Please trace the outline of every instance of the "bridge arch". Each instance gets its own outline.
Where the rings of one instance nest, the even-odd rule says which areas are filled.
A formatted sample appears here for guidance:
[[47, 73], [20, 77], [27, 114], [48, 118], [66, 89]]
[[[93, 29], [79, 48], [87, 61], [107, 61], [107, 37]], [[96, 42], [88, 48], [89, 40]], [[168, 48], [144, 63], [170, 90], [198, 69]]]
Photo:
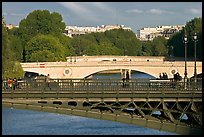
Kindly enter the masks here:
[[125, 75], [127, 71], [129, 72], [130, 76], [131, 78], [131, 76], [134, 72], [143, 73], [145, 75], [147, 75], [153, 78], [157, 78], [156, 77], [143, 71], [139, 71], [138, 69], [133, 69], [125, 68], [111, 69], [112, 68], [109, 69], [97, 70], [91, 73], [86, 75], [85, 77], [84, 75], [84, 78], [88, 78], [96, 74], [104, 74], [102, 73], [108, 74], [106, 73], [113, 74], [120, 74], [121, 79], [124, 75]]

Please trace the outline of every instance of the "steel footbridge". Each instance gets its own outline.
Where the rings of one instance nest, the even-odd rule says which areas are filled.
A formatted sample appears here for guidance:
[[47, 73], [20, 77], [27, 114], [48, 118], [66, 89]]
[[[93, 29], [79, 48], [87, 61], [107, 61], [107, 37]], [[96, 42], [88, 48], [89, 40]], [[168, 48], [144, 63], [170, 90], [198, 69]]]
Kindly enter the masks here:
[[136, 125], [159, 130], [181, 134], [202, 134], [202, 80], [198, 80], [195, 82], [190, 80], [186, 82], [176, 82], [172, 80], [161, 80], [139, 79], [132, 79], [126, 82], [114, 79], [98, 80], [76, 79], [52, 79], [48, 88], [46, 83], [42, 80], [37, 80], [30, 82], [25, 81], [23, 82], [18, 82], [15, 90], [7, 87], [7, 82], [3, 82], [2, 91], [2, 106], [12, 108], [32, 110], [79, 116], [112, 121]]

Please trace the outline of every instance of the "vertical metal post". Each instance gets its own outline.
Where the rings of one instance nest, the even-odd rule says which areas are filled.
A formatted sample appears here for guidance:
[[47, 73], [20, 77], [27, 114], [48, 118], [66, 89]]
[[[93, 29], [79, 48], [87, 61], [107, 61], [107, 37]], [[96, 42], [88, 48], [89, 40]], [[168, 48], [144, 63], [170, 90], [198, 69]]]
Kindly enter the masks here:
[[197, 75], [196, 62], [196, 48], [197, 36], [197, 32], [196, 34], [195, 32], [193, 37], [195, 46], [194, 47], [194, 55], [195, 59], [194, 62], [195, 60], [194, 69], [194, 81], [196, 85], [197, 79]]
[[185, 51], [185, 66], [184, 79], [184, 88], [187, 89], [187, 43], [186, 45], [187, 41], [187, 36], [185, 33], [184, 37]]

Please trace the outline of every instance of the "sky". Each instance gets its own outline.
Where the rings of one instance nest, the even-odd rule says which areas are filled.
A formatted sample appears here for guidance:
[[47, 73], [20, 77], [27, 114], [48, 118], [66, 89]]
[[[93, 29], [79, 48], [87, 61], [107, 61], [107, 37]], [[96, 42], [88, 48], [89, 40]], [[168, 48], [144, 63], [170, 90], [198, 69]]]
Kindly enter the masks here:
[[53, 12], [57, 12], [61, 14], [64, 21], [66, 25], [75, 26], [73, 25], [80, 26], [92, 26], [94, 27], [104, 25], [124, 25], [131, 28], [133, 32], [135, 32], [140, 29], [144, 27], [155, 27], [161, 25], [184, 25], [191, 20], [196, 17], [202, 17], [202, 2], [2, 2], [2, 15], [4, 16], [6, 24], [18, 25], [22, 19], [26, 18], [28, 14], [35, 10], [48, 10], [52, 13]]

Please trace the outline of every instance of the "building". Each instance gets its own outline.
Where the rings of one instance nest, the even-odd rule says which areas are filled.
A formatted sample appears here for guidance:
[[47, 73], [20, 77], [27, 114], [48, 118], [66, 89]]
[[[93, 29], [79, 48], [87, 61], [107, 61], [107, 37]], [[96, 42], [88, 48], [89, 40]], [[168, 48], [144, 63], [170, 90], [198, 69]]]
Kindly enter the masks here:
[[67, 36], [71, 37], [79, 35], [82, 35], [90, 33], [103, 32], [108, 31], [106, 30], [119, 29], [131, 30], [131, 28], [130, 27], [126, 27], [123, 25], [102, 25], [100, 26], [95, 27], [91, 27], [85, 26], [87, 27], [70, 26], [66, 26], [64, 33]]
[[7, 29], [11, 29], [15, 27], [19, 27], [20, 26], [15, 26], [11, 24], [7, 24], [5, 25]]
[[137, 35], [136, 33], [137, 38], [143, 41], [153, 40], [154, 38], [159, 36], [163, 36], [167, 39], [169, 39], [170, 36], [175, 33], [181, 30], [186, 26], [184, 25], [177, 25], [175, 26], [160, 26], [149, 28], [151, 27], [145, 28], [143, 28], [139, 30], [137, 30]]

